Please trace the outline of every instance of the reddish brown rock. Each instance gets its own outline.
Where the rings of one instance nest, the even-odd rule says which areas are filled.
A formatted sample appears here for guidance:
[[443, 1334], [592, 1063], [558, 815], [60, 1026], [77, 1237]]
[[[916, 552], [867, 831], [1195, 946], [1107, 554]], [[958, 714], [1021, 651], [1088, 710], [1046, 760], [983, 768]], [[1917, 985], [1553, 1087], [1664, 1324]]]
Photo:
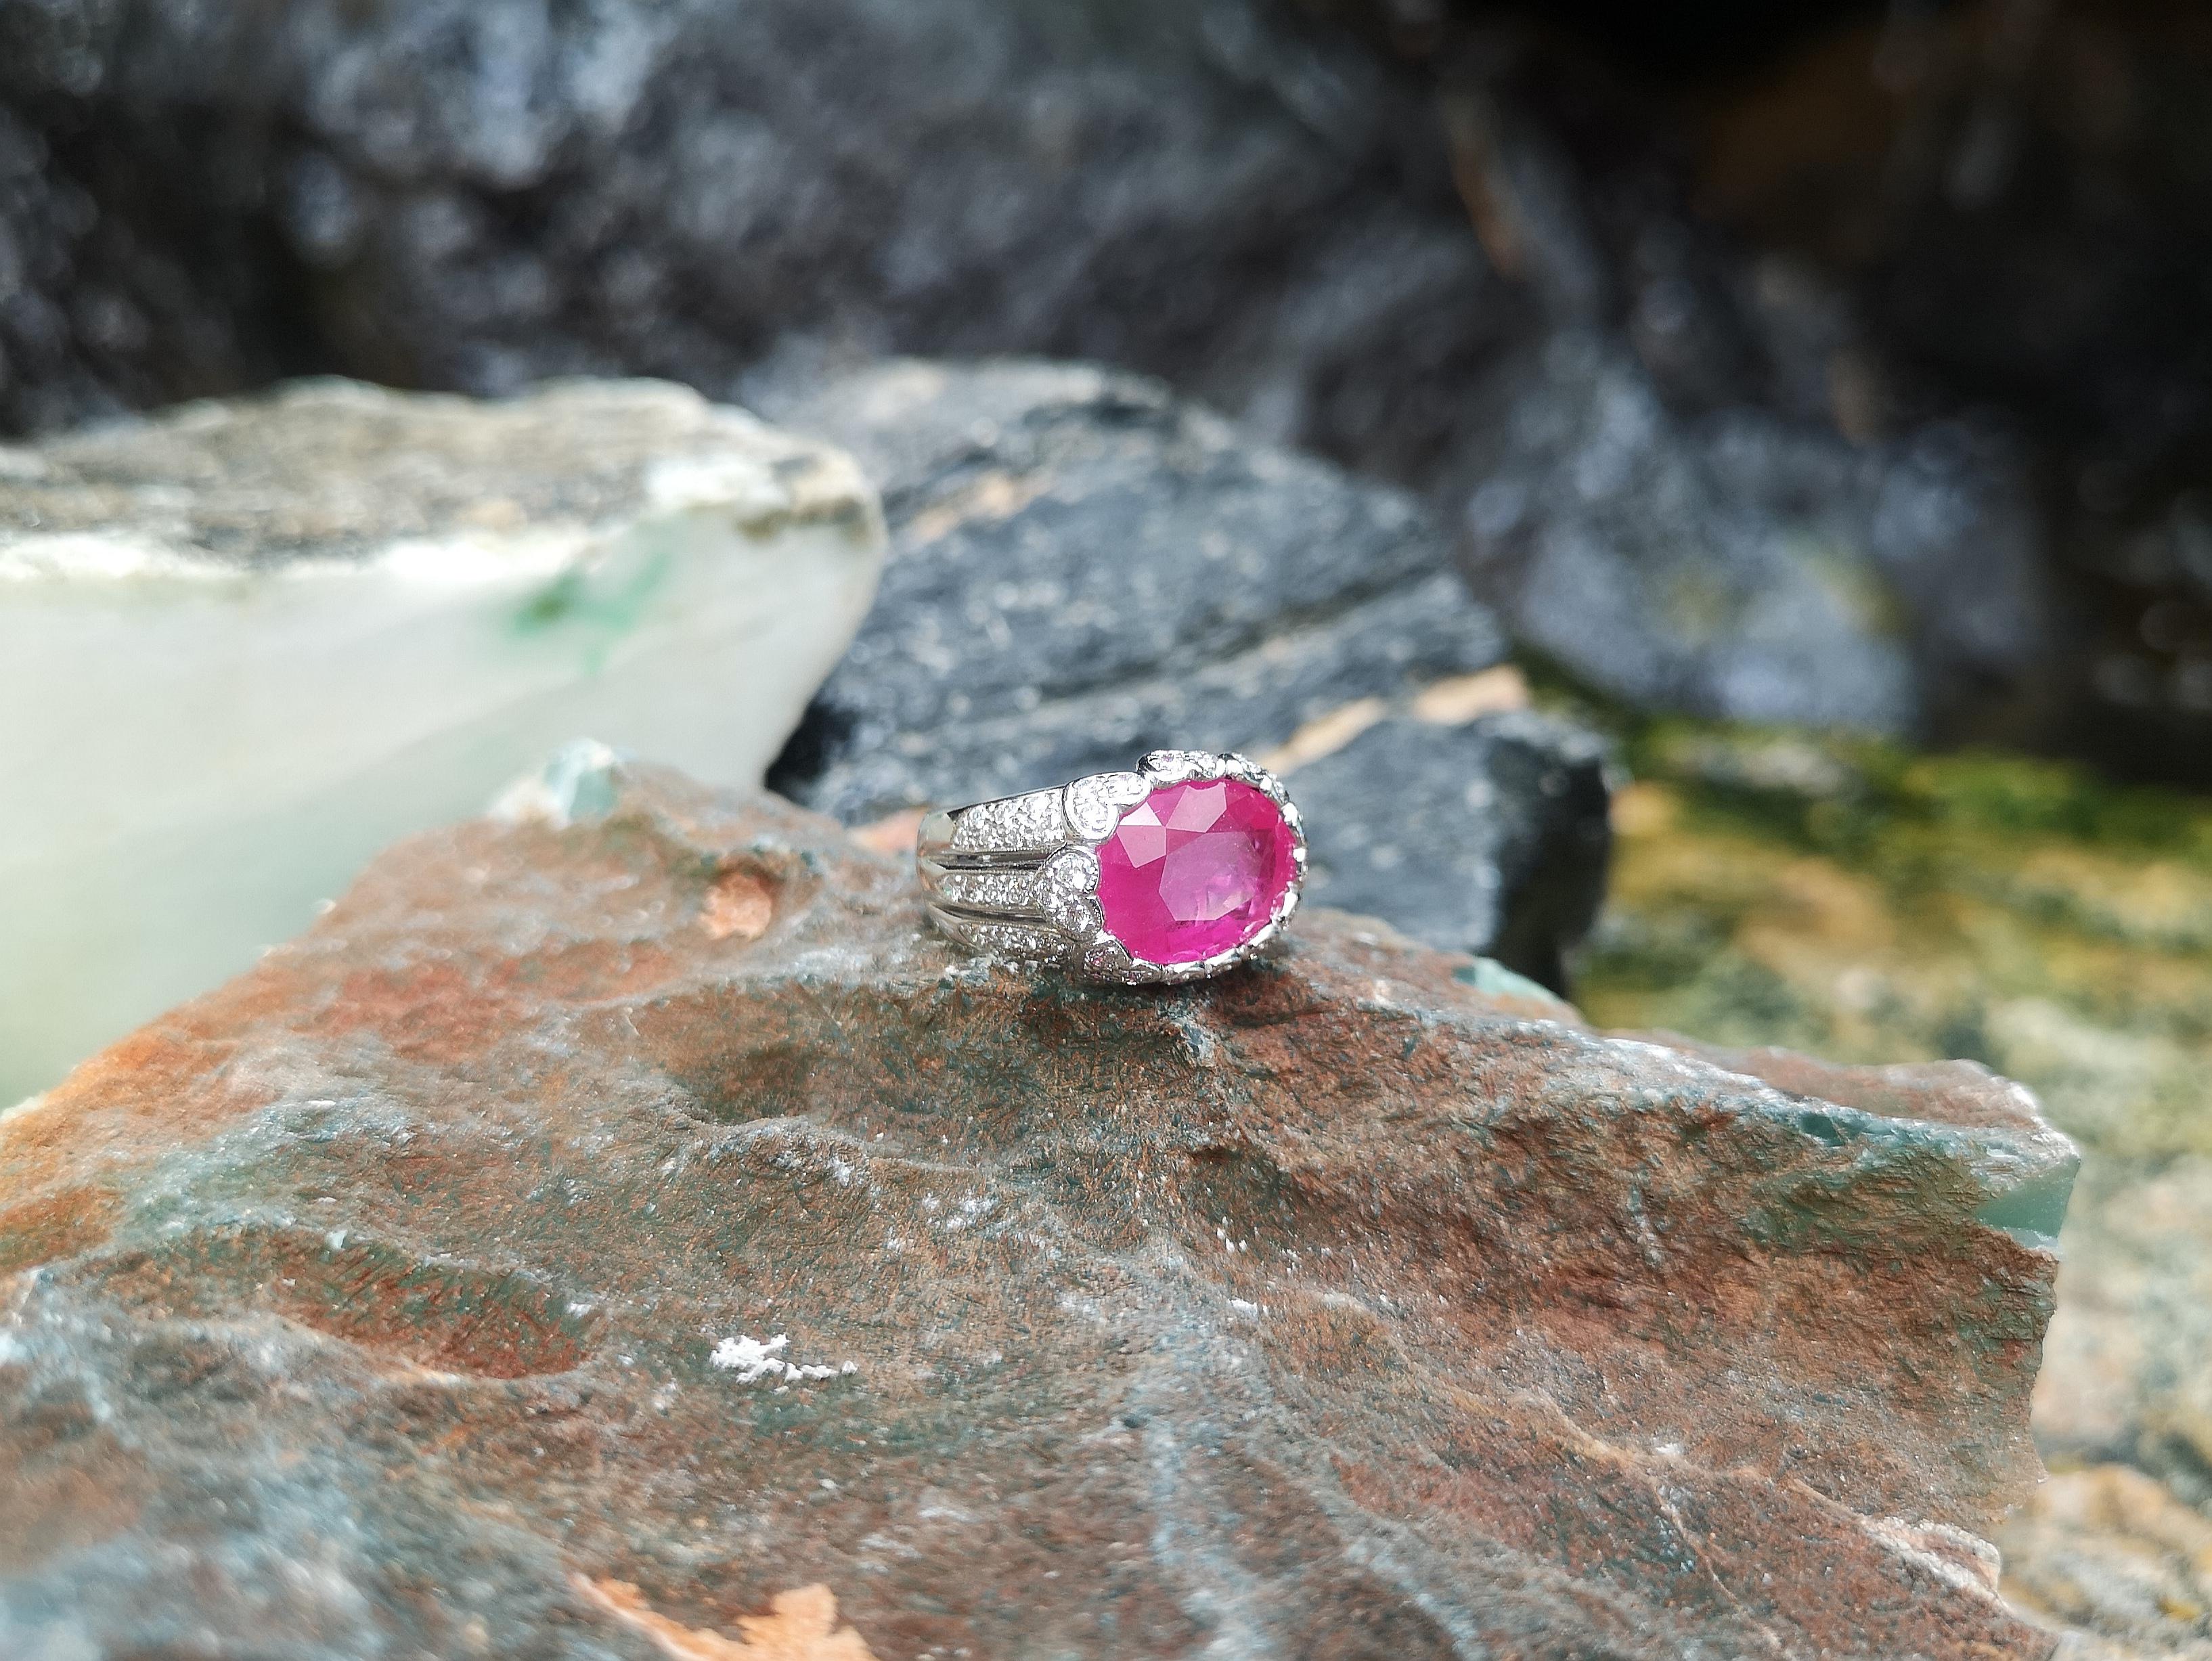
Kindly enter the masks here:
[[1966, 1068], [1872, 1075], [1602, 1037], [1474, 966], [1322, 912], [1264, 965], [1185, 991], [1103, 990], [986, 970], [926, 935], [907, 871], [793, 809], [716, 799], [668, 775], [619, 774], [588, 824], [475, 822], [395, 849], [310, 934], [0, 1121], [0, 1654], [615, 1655], [2041, 1657], [2049, 1641], [1997, 1602], [1984, 1534], [2039, 1475], [2025, 1421], [2054, 1265], [2043, 1246], [2073, 1155], [2014, 1088]]

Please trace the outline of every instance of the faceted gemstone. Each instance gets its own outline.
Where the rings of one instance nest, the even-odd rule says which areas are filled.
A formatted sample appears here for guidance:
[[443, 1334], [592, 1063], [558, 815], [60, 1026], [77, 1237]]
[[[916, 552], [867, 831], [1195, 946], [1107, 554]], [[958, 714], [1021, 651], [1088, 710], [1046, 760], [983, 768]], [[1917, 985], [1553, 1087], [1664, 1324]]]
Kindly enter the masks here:
[[1161, 787], [1123, 816], [1117, 830], [1099, 849], [1099, 903], [1106, 928], [1136, 957], [1162, 964], [1194, 962], [1243, 944], [1262, 930], [1295, 876], [1294, 837], [1276, 804], [1260, 789], [1237, 781], [1199, 782]]

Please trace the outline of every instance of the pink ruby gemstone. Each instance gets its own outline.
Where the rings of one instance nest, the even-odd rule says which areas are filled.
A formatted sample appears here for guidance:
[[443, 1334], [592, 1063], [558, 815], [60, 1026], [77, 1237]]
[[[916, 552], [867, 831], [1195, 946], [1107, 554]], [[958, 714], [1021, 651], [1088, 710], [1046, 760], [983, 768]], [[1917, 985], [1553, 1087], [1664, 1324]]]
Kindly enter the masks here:
[[1164, 786], [1124, 815], [1114, 834], [1100, 847], [1098, 897], [1106, 928], [1135, 957], [1163, 964], [1195, 962], [1243, 944], [1263, 929], [1295, 877], [1295, 838], [1279, 806], [1262, 791], [1240, 782], [1224, 780]]

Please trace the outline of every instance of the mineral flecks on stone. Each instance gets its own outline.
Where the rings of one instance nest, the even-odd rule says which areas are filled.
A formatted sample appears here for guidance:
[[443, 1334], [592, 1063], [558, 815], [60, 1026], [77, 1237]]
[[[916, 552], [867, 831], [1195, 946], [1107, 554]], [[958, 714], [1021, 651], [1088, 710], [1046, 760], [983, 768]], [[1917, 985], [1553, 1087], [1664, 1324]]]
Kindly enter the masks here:
[[0, 824], [0, 1103], [11, 1102], [164, 1007], [214, 984], [297, 928], [390, 838], [477, 809], [497, 786], [581, 732], [734, 785], [755, 783], [866, 609], [884, 549], [874, 495], [844, 456], [664, 383], [574, 383], [492, 404], [326, 382], [0, 449], [0, 764], [17, 806]]
[[1155, 745], [1242, 751], [1284, 772], [1314, 764], [1329, 808], [1307, 824], [1317, 870], [1340, 898], [1441, 946], [1491, 952], [1560, 988], [1562, 952], [1587, 928], [1601, 887], [1606, 848], [1603, 755], [1583, 734], [1524, 711], [1499, 724], [1495, 701], [1420, 700], [1502, 672], [1504, 636], [1455, 575], [1451, 538], [1412, 496], [1255, 441], [1152, 382], [1084, 366], [1011, 362], [978, 365], [896, 362], [842, 377], [774, 411], [780, 420], [847, 447], [882, 487], [895, 548], [875, 607], [770, 778], [779, 790], [854, 822], [921, 805], [954, 806], [1118, 768]]
[[923, 803], [953, 806], [1117, 768], [1158, 746], [1261, 753], [1342, 704], [1492, 667], [1506, 654], [1504, 633], [1455, 576], [1451, 538], [1411, 496], [1254, 440], [1158, 383], [1081, 364], [904, 362], [853, 373], [770, 411], [780, 423], [846, 448], [881, 490], [895, 548], [872, 611], [772, 782], [804, 801], [852, 821]]
[[[301, 939], [97, 1058], [1, 1123], [0, 1653], [158, 1653], [225, 1633], [312, 1661], [420, 1651], [650, 1654], [672, 1634], [836, 1634], [851, 1654], [1606, 1656], [2042, 1657], [2050, 1644], [1995, 1598], [1983, 1534], [2038, 1476], [2025, 1414], [2054, 1267], [2045, 1249], [2073, 1157], [2023, 1093], [1969, 1067], [1858, 1072], [1597, 1036], [1524, 983], [1329, 914], [1305, 914], [1278, 953], [1201, 988], [1104, 990], [975, 966], [925, 929], [911, 873], [813, 817], [601, 764], [562, 812], [516, 810], [396, 848]], [[720, 926], [732, 888], [768, 899], [764, 928]]]

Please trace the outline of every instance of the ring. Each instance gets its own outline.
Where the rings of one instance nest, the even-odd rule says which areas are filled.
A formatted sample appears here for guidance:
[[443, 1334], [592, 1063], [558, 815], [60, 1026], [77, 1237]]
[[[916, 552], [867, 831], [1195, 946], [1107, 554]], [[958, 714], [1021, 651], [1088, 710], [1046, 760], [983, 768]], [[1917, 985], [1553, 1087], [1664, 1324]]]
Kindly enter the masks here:
[[1133, 771], [1089, 775], [1066, 784], [932, 813], [920, 825], [915, 859], [936, 928], [969, 950], [1017, 962], [1055, 962], [1095, 980], [1127, 984], [1186, 982], [1220, 974], [1265, 950], [1295, 912], [1306, 873], [1307, 849], [1298, 812], [1278, 778], [1239, 754], [1160, 750], [1144, 756]]

